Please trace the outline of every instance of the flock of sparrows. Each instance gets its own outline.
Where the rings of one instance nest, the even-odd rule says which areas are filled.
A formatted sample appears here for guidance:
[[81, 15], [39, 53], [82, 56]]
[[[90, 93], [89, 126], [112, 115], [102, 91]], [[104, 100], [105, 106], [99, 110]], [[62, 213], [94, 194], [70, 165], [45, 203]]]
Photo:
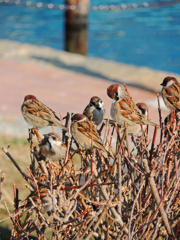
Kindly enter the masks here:
[[[129, 94], [126, 87], [120, 84], [112, 84], [107, 89], [107, 94], [113, 101], [111, 107], [110, 113], [113, 121], [127, 130], [127, 134], [132, 135], [137, 135], [141, 130], [143, 125], [149, 125], [156, 126], [158, 125], [148, 120], [148, 108], [146, 104], [140, 103], [135, 104]], [[104, 119], [105, 110], [103, 101], [98, 96], [93, 96], [83, 112], [83, 114], [78, 113], [72, 114], [71, 121], [71, 134], [76, 142], [82, 150], [91, 150], [92, 147], [101, 150], [105, 157], [107, 157], [109, 153], [106, 149], [98, 132], [97, 127]], [[41, 102], [33, 95], [26, 95], [24, 101], [21, 107], [22, 114], [24, 118], [36, 131], [41, 128], [48, 126], [57, 126], [67, 131], [67, 128], [61, 124], [59, 118], [54, 111]], [[180, 110], [180, 84], [176, 78], [169, 76], [163, 79], [161, 93], [165, 104], [170, 111], [175, 113], [175, 116]], [[59, 136], [54, 133], [45, 134], [40, 144], [40, 150], [42, 154], [50, 158], [54, 155], [54, 160], [59, 160], [64, 158], [66, 151], [66, 146], [62, 141]]]

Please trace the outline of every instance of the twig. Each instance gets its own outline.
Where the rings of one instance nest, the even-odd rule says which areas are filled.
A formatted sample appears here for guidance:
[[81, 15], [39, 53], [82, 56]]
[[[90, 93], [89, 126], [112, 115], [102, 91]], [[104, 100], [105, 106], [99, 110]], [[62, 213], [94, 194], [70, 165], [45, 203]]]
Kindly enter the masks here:
[[161, 223], [161, 218], [159, 217], [157, 221], [154, 233], [152, 237], [152, 240], [156, 240], [157, 238], [157, 233], [159, 229], [160, 221]]
[[119, 214], [122, 214], [121, 210], [122, 206], [122, 202], [121, 204], [122, 198], [122, 173], [121, 175], [122, 168], [121, 170], [122, 164], [122, 159], [119, 153], [118, 154], [118, 199], [119, 203], [118, 206], [118, 210]]
[[155, 142], [156, 139], [158, 126], [155, 126], [154, 132], [153, 139], [150, 152], [149, 162], [153, 161], [152, 160], [153, 153]]
[[133, 232], [131, 232], [131, 226], [133, 215], [134, 210], [135, 206], [136, 203], [138, 198], [139, 198], [140, 192], [141, 192], [144, 185], [144, 182], [143, 182], [139, 189], [139, 190], [134, 201], [131, 212], [129, 224], [129, 230], [128, 228], [129, 232], [128, 230], [129, 240], [133, 239]]
[[172, 233], [172, 232], [167, 216], [162, 204], [162, 202], [159, 196], [159, 194], [155, 183], [154, 176], [154, 172], [152, 171], [150, 172], [148, 164], [147, 159], [143, 159], [144, 167], [146, 171], [147, 175], [148, 173], [149, 175], [148, 179], [151, 187], [152, 192], [156, 202], [157, 206], [158, 206], [163, 220], [168, 233], [170, 236]]
[[160, 124], [160, 128], [162, 128], [162, 117], [160, 103], [160, 98], [159, 100], [160, 95], [158, 93], [157, 95], [158, 105], [159, 119]]
[[1, 202], [2, 194], [2, 184], [4, 180], [5, 176], [4, 178], [4, 174], [1, 175], [0, 173], [0, 200]]
[[174, 198], [175, 193], [179, 186], [180, 178], [179, 178], [175, 186], [170, 198], [167, 205], [166, 210], [168, 213], [169, 209], [171, 203]]
[[[112, 207], [111, 210], [112, 214], [113, 214], [117, 221], [117, 223], [118, 221], [121, 227], [122, 227], [126, 234], [128, 234], [128, 230], [125, 226], [120, 214], [119, 215], [114, 207]], [[101, 189], [103, 194], [103, 195], [105, 199], [106, 200], [110, 199], [109, 198], [105, 188], [104, 187], [103, 185]], [[99, 182], [97, 183], [101, 183], [101, 180], [100, 179], [96, 180]], [[95, 173], [96, 176], [97, 174], [96, 169], [94, 169]]]
[[20, 167], [11, 155], [4, 146], [3, 148], [2, 146], [2, 150], [12, 162], [17, 169], [21, 174], [26, 181], [31, 180], [32, 180], [32, 178], [28, 176], [28, 175], [24, 173]]
[[[98, 218], [98, 220], [95, 225], [93, 229], [93, 231], [96, 231], [100, 223], [103, 219], [107, 211], [108, 210], [106, 206], [105, 206], [103, 210], [100, 215], [101, 216], [98, 216], [97, 220]], [[93, 233], [92, 230], [86, 238], [88, 240], [93, 236]]]

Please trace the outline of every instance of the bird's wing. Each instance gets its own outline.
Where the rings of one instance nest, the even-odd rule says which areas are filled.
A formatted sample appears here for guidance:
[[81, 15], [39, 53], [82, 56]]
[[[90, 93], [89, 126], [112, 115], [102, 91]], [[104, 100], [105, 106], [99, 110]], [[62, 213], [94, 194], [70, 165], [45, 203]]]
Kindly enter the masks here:
[[36, 102], [38, 101], [32, 101], [32, 103], [30, 103], [27, 105], [26, 106], [26, 111], [30, 113], [28, 114], [33, 114], [35, 116], [43, 119], [53, 124], [54, 122], [54, 118], [58, 120], [60, 120], [56, 115], [54, 111], [41, 102], [40, 101]]
[[88, 104], [85, 109], [84, 108], [83, 114], [88, 117], [88, 119], [92, 121], [93, 117], [93, 112], [92, 112], [90, 107], [89, 104]]
[[141, 122], [141, 121], [143, 117], [138, 108], [131, 99], [127, 97], [128, 98], [124, 98], [118, 102], [119, 104], [119, 108], [121, 115], [129, 120], [134, 122], [137, 123]]
[[103, 145], [102, 141], [97, 131], [95, 126], [94, 126], [93, 122], [89, 121], [84, 121], [82, 122], [78, 122], [78, 130], [83, 134], [90, 139], [92, 139], [93, 142], [98, 144]]
[[169, 87], [164, 89], [165, 93], [164, 95], [165, 95], [168, 101], [178, 109], [180, 110], [180, 85], [178, 84], [174, 84]]

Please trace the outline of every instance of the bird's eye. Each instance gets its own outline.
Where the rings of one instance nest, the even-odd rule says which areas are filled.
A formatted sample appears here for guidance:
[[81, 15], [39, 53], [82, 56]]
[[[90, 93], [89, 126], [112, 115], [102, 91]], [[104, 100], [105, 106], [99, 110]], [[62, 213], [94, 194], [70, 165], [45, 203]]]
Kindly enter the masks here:
[[141, 109], [141, 111], [144, 115], [146, 111], [145, 110], [145, 109]]
[[72, 118], [71, 121], [71, 123], [74, 123], [78, 121], [74, 118]]
[[52, 139], [55, 140], [56, 140], [56, 136], [52, 136]]
[[115, 100], [119, 100], [118, 93], [119, 92], [115, 92], [114, 97], [115, 95]]

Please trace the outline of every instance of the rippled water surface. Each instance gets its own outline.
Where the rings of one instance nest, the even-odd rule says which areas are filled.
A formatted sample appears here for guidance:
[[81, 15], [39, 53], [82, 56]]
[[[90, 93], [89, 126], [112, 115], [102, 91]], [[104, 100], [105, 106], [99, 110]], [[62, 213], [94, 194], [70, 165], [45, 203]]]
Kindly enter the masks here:
[[[90, 11], [89, 16], [88, 43], [88, 55], [140, 66], [147, 66], [156, 69], [180, 73], [180, 3], [165, 6], [146, 8], [140, 8], [121, 11]], [[59, 10], [38, 9], [28, 7], [0, 4], [0, 38], [20, 41], [35, 44], [49, 46], [58, 49], [64, 49], [64, 12]], [[117, 4], [141, 3], [145, 1], [139, 0], [128, 0], [124, 1], [112, 0], [91, 0], [91, 6], [103, 4]], [[52, 1], [44, 1], [44, 3], [53, 3], [60, 4], [64, 2], [56, 0]], [[32, 2], [40, 2], [35, 0]], [[147, 2], [153, 2], [149, 0]]]

